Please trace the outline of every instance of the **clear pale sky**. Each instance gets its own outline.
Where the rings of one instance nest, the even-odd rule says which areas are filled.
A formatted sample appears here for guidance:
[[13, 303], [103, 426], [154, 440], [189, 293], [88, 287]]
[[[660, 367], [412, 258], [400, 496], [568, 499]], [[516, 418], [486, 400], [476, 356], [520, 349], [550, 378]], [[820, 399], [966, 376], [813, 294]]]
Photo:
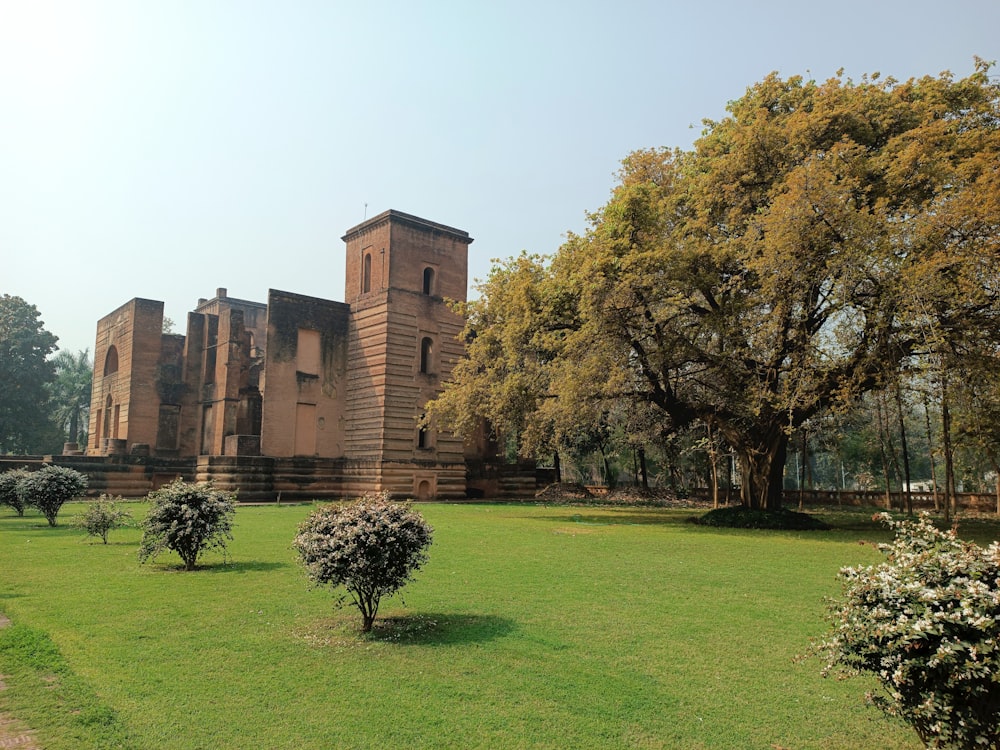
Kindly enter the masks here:
[[135, 296], [161, 300], [182, 334], [188, 309], [223, 286], [235, 297], [265, 302], [268, 287], [342, 301], [344, 230], [390, 207], [470, 232], [470, 280], [487, 275], [491, 258], [556, 251], [567, 231], [584, 232], [587, 214], [607, 202], [620, 161], [631, 150], [657, 146], [690, 148], [705, 118], [721, 118], [727, 104], [771, 71], [825, 80], [841, 68], [854, 79], [875, 71], [901, 79], [949, 70], [959, 78], [973, 71], [973, 57], [1000, 59], [1000, 0], [844, 0], [833, 2], [771, 0], [566, 2], [425, 2], [189, 0], [70, 1], [0, 0], [0, 293], [19, 295], [38, 307], [47, 327], [69, 351], [93, 350], [96, 320]]

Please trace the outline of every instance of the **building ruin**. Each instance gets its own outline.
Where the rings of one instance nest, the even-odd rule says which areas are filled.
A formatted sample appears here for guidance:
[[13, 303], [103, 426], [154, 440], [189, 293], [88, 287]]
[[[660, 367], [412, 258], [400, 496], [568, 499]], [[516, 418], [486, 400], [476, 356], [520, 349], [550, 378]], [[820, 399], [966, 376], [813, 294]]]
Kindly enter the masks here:
[[[467, 232], [390, 209], [346, 231], [346, 301], [338, 302], [271, 289], [266, 304], [232, 298], [221, 288], [187, 315], [185, 335], [163, 333], [163, 302], [134, 298], [98, 321], [94, 358], [95, 363], [88, 442], [80, 462], [100, 460], [112, 468], [119, 464], [135, 485], [127, 494], [158, 486], [178, 476], [237, 491], [240, 499], [347, 497], [384, 489], [396, 496], [449, 499], [503, 492], [498, 472], [488, 470], [490, 447], [484, 436], [468, 444], [446, 430], [419, 426], [424, 404], [438, 394], [463, 352], [462, 321], [445, 300], [466, 300], [469, 236]], [[507, 487], [535, 488], [533, 473], [507, 471]], [[122, 486], [114, 471], [91, 488]]]

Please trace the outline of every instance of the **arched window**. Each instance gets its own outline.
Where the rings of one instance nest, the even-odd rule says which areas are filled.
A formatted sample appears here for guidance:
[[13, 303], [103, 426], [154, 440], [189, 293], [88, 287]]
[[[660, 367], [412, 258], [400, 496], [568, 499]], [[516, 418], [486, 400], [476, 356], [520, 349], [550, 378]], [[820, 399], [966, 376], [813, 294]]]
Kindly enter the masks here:
[[435, 273], [433, 268], [428, 267], [423, 270], [423, 283], [422, 290], [424, 295], [432, 295], [434, 292], [434, 279]]
[[432, 339], [428, 337], [424, 337], [421, 341], [420, 354], [420, 373], [431, 373], [433, 366], [433, 343]]
[[372, 262], [371, 253], [365, 253], [363, 259], [362, 282], [362, 293], [367, 293], [371, 291], [371, 268]]
[[118, 371], [119, 367], [118, 354], [115, 345], [110, 345], [107, 351], [104, 366], [103, 375], [107, 376]]

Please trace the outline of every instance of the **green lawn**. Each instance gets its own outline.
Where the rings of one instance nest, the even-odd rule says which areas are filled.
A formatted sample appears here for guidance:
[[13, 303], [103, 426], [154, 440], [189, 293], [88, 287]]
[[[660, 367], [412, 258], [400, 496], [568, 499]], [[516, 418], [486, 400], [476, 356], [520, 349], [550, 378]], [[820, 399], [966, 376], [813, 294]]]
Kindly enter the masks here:
[[[116, 530], [105, 547], [69, 525], [83, 505], [66, 505], [57, 528], [48, 528], [42, 516], [0, 513], [0, 608], [15, 624], [0, 632], [0, 669], [8, 688], [0, 692], [0, 710], [28, 722], [47, 749], [91, 747], [186, 748], [795, 748], [919, 748], [915, 734], [865, 705], [866, 681], [822, 679], [817, 660], [794, 661], [825, 628], [823, 597], [838, 594], [837, 570], [844, 565], [876, 561], [880, 554], [857, 541], [886, 536], [858, 514], [836, 518], [838, 531], [792, 533], [709, 529], [683, 522], [692, 511], [551, 506], [430, 504], [417, 506], [436, 530], [429, 563], [399, 599], [388, 600], [370, 637], [361, 637], [356, 609], [335, 610], [328, 590], [309, 590], [290, 543], [309, 506], [240, 507], [228, 566], [210, 554], [199, 571], [183, 573], [175, 555], [141, 567], [137, 563], [138, 530]], [[988, 524], [976, 530], [981, 538], [997, 531]]]

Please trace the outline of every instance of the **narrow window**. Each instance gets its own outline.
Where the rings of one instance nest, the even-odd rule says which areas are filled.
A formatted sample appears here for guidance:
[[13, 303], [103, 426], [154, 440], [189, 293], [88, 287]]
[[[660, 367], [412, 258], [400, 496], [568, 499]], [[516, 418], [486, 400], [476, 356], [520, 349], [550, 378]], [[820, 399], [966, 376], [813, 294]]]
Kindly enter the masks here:
[[433, 343], [432, 339], [428, 337], [424, 337], [421, 341], [420, 356], [420, 373], [426, 374], [432, 372], [433, 347]]
[[209, 316], [207, 339], [204, 351], [204, 372], [203, 383], [207, 385], [215, 382], [217, 359], [218, 331], [218, 319], [214, 316]]
[[103, 374], [105, 377], [118, 371], [119, 365], [117, 350], [115, 346], [111, 345], [108, 349], [106, 355]]
[[372, 261], [370, 253], [365, 253], [363, 260], [362, 283], [362, 293], [367, 293], [371, 291], [371, 269]]
[[104, 412], [104, 421], [101, 434], [103, 438], [107, 438], [112, 437], [111, 430], [112, 407], [113, 405], [112, 397], [109, 395], [106, 400]]
[[424, 295], [432, 295], [434, 292], [434, 268], [426, 267], [423, 272], [423, 285], [422, 290]]
[[[417, 436], [416, 445], [417, 449], [428, 449], [432, 447], [431, 435], [429, 427], [425, 425], [422, 425], [417, 427]], [[420, 420], [422, 421], [427, 415], [421, 415]]]

